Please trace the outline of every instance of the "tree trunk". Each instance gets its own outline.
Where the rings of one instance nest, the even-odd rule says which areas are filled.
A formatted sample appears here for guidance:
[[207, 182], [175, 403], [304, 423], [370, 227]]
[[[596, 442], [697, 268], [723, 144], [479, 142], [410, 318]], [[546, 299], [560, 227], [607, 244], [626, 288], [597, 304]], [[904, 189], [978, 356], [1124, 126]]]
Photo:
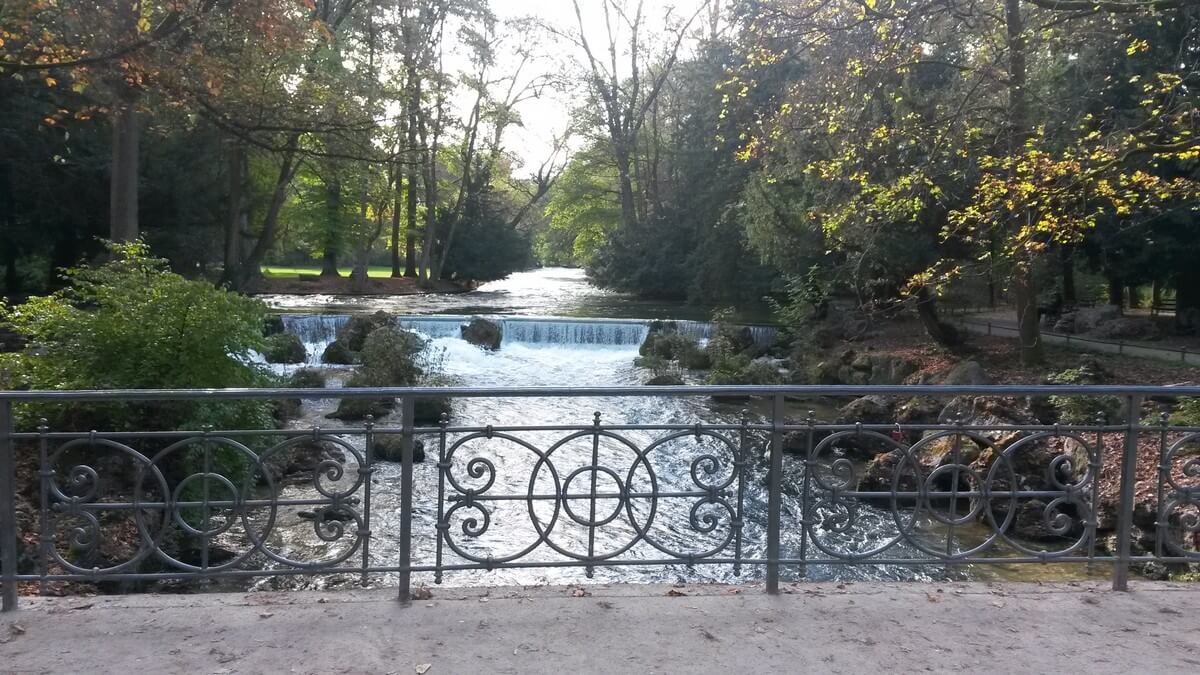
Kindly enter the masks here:
[[232, 270], [226, 270], [223, 282], [239, 290], [244, 290], [252, 280], [259, 276], [261, 262], [267, 252], [273, 244], [278, 224], [278, 217], [286, 200], [288, 189], [298, 167], [296, 159], [299, 134], [294, 132], [287, 140], [279, 172], [258, 239], [248, 256]]
[[614, 157], [617, 165], [619, 185], [621, 213], [621, 226], [628, 228], [636, 228], [638, 224], [636, 212], [635, 196], [632, 183], [630, 166], [631, 162], [629, 151], [619, 143], [614, 143]]
[[1032, 271], [1028, 265], [1019, 264], [1014, 272], [1013, 287], [1016, 306], [1021, 362], [1026, 365], [1037, 365], [1043, 361], [1043, 349], [1040, 333], [1039, 315], [1037, 301], [1037, 290]]
[[1131, 310], [1140, 307], [1140, 302], [1138, 296], [1138, 291], [1137, 287], [1132, 285], [1127, 287], [1128, 306]]
[[[1030, 134], [1028, 102], [1026, 89], [1027, 77], [1025, 26], [1021, 12], [1021, 0], [1005, 0], [1005, 19], [1009, 54], [1008, 103], [1008, 149], [1010, 160], [1014, 162], [1022, 154], [1026, 140]], [[1013, 287], [1016, 300], [1021, 362], [1027, 365], [1041, 364], [1043, 358], [1043, 346], [1041, 340], [1036, 286], [1033, 274], [1033, 260], [1019, 258], [1026, 253], [1018, 251], [1013, 274]], [[1033, 219], [1028, 206], [1019, 206], [1009, 216], [1010, 232], [1016, 232]], [[1010, 171], [1010, 181], [1016, 181], [1014, 166]]]
[[1074, 265], [1074, 251], [1072, 247], [1068, 245], [1060, 248], [1060, 255], [1062, 279], [1062, 293], [1061, 295], [1062, 305], [1064, 309], [1075, 307], [1078, 303]]
[[1176, 331], [1181, 334], [1193, 334], [1200, 333], [1200, 273], [1193, 268], [1187, 271], [1181, 272], [1175, 276], [1174, 281], [1176, 292]]
[[228, 168], [228, 211], [225, 231], [224, 254], [224, 269], [229, 270], [236, 268], [241, 262], [241, 242], [245, 200], [244, 189], [246, 174], [246, 155], [244, 146], [240, 142], [234, 141], [229, 144], [230, 150]]
[[415, 171], [410, 167], [407, 180], [406, 219], [407, 228], [406, 235], [405, 269], [404, 276], [411, 278], [418, 277], [418, 265], [416, 256], [417, 206], [417, 176]]
[[[139, 234], [138, 209], [139, 133], [136, 106], [138, 95], [122, 78], [114, 84], [116, 91], [111, 108], [112, 137], [110, 179], [110, 239], [118, 243], [136, 240]], [[138, 23], [141, 12], [139, 0], [121, 0], [116, 5], [114, 32], [119, 40], [135, 41], [138, 37], [139, 29]]]
[[324, 235], [321, 277], [340, 277], [337, 264], [341, 234], [341, 189], [340, 180], [336, 177], [332, 177], [326, 184], [326, 227]]
[[396, 278], [403, 276], [404, 272], [401, 268], [400, 245], [400, 214], [403, 203], [403, 179], [397, 166], [394, 190], [394, 200], [391, 224], [391, 260], [392, 266], [391, 277]]
[[1109, 274], [1107, 278], [1108, 287], [1107, 288], [1108, 304], [1121, 308], [1124, 306], [1124, 293], [1125, 289], [1123, 280], [1119, 275], [1114, 272]]
[[940, 320], [937, 314], [936, 303], [934, 297], [927, 288], [921, 286], [916, 295], [917, 301], [916, 305], [919, 318], [927, 335], [938, 344], [951, 349], [962, 345], [962, 336], [955, 327]]
[[139, 135], [135, 96], [131, 91], [120, 95], [112, 110], [112, 163], [110, 181], [110, 240], [124, 242], [135, 240], [139, 234], [138, 211], [138, 169]]

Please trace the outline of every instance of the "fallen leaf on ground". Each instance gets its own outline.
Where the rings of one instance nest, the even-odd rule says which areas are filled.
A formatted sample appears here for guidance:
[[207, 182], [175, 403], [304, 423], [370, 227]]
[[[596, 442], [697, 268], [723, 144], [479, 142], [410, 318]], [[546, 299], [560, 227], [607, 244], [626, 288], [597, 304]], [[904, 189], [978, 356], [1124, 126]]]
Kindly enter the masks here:
[[591, 593], [585, 589], [581, 587], [577, 587], [572, 590], [571, 596], [576, 597], [586, 597], [591, 596]]
[[667, 591], [666, 595], [672, 597], [678, 597], [688, 595], [684, 592], [673, 588]]
[[274, 615], [273, 612], [261, 612], [259, 616], [264, 619], [272, 617]]
[[433, 598], [433, 594], [431, 590], [425, 586], [421, 586], [412, 592], [412, 598], [416, 600], [428, 600]]
[[432, 664], [425, 663], [423, 664], [417, 664], [415, 667], [415, 672], [419, 675], [423, 675], [427, 672], [432, 668]]

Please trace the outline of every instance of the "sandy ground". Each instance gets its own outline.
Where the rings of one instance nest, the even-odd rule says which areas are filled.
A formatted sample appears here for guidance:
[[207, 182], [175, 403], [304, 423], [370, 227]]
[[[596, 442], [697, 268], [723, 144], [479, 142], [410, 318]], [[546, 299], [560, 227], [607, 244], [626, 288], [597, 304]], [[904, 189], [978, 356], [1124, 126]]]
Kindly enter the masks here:
[[1200, 673], [1200, 585], [1143, 582], [1128, 593], [1115, 593], [1097, 584], [799, 584], [786, 586], [781, 596], [767, 596], [760, 586], [615, 586], [467, 589], [434, 588], [432, 597], [403, 607], [389, 590], [51, 598], [23, 598], [21, 610], [0, 616], [0, 672], [174, 673], [564, 673], [916, 672], [1095, 673]]

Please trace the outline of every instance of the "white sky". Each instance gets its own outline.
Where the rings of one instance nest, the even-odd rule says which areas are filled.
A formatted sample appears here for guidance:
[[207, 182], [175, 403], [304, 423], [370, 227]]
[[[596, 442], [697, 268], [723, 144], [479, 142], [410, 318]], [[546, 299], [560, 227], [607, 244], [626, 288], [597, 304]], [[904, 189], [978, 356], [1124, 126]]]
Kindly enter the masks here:
[[[523, 102], [518, 108], [525, 128], [510, 127], [505, 136], [505, 148], [523, 161], [525, 170], [534, 170], [549, 157], [555, 135], [561, 136], [570, 123], [572, 106], [583, 99], [583, 91], [567, 91], [560, 94], [548, 91], [542, 98]], [[531, 16], [560, 31], [575, 34], [579, 28], [571, 0], [490, 0], [493, 10], [501, 21]], [[525, 68], [529, 76], [544, 73], [568, 74], [583, 63], [583, 54], [579, 47], [566, 40], [546, 35], [530, 35], [525, 46], [533, 49], [538, 60]], [[707, 5], [712, 0], [642, 0], [645, 31], [660, 33], [665, 25], [664, 18], [669, 11], [672, 17], [690, 17], [701, 4]], [[586, 34], [594, 52], [603, 59], [608, 41], [602, 10], [604, 0], [579, 0], [584, 19]], [[511, 55], [498, 57], [497, 71], [511, 71], [515, 64]], [[625, 3], [631, 15], [636, 10], [638, 0], [615, 0]], [[622, 31], [619, 38], [627, 42], [627, 33]]]

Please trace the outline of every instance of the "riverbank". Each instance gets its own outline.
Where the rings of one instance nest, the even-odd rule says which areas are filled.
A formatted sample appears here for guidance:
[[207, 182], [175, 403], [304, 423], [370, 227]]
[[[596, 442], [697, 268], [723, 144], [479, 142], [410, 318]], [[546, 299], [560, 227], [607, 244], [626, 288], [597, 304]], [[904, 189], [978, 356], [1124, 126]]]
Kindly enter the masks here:
[[1078, 672], [1082, 666], [1092, 673], [1194, 673], [1200, 666], [1200, 615], [1185, 609], [1200, 604], [1200, 586], [1138, 582], [1131, 593], [1110, 592], [1099, 583], [993, 584], [798, 583], [785, 585], [781, 596], [767, 596], [760, 586], [692, 585], [688, 586], [628, 585], [561, 587], [434, 588], [431, 598], [400, 607], [393, 590], [26, 599], [22, 611], [0, 617], [0, 655], [5, 669], [20, 672], [179, 672], [415, 673], [433, 675], [484, 671], [521, 674], [570, 672], [721, 673], [764, 671], [876, 672], [883, 666], [894, 672], [1003, 670], [1012, 673]]

